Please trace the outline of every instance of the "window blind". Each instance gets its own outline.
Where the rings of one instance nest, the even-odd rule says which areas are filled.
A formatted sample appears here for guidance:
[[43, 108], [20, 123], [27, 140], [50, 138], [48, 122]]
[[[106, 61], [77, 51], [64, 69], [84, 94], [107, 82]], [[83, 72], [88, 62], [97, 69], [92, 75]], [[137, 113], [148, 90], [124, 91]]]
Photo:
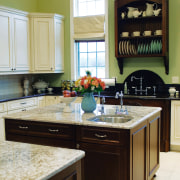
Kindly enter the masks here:
[[74, 25], [74, 40], [104, 40], [105, 36], [105, 32], [104, 27], [105, 16], [103, 15], [96, 15], [92, 16], [88, 16], [74, 17], [73, 21]]

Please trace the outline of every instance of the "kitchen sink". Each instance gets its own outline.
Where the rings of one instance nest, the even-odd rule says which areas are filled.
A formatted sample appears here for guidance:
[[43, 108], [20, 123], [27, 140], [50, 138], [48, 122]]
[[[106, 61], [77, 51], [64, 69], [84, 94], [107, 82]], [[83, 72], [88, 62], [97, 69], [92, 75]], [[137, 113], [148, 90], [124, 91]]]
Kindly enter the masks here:
[[88, 121], [99, 122], [114, 123], [125, 123], [133, 119], [133, 117], [128, 115], [101, 115], [97, 116], [87, 119]]

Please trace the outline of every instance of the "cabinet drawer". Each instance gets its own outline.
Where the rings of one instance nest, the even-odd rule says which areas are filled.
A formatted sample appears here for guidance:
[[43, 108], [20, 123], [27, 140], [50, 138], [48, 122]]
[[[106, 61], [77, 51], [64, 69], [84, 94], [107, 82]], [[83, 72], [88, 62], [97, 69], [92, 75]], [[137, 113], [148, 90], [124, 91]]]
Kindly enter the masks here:
[[92, 127], [94, 128], [88, 127], [78, 127], [77, 133], [77, 137], [79, 141], [84, 142], [100, 143], [103, 144], [113, 144], [125, 145], [129, 141], [128, 137], [129, 132], [125, 130], [116, 130], [112, 129], [102, 128]]
[[5, 122], [6, 132], [9, 133], [34, 136], [43, 137], [49, 137], [64, 139], [69, 140], [73, 139], [74, 135], [74, 127], [70, 125], [62, 125], [51, 123], [43, 123], [27, 121], [15, 120], [6, 119]]
[[22, 109], [27, 107], [36, 106], [37, 106], [37, 99], [35, 98], [30, 98], [28, 99], [24, 99], [20, 100], [12, 101], [7, 102], [7, 106], [9, 112], [10, 111], [17, 109]]
[[7, 110], [7, 104], [5, 103], [0, 103], [0, 112], [6, 112]]

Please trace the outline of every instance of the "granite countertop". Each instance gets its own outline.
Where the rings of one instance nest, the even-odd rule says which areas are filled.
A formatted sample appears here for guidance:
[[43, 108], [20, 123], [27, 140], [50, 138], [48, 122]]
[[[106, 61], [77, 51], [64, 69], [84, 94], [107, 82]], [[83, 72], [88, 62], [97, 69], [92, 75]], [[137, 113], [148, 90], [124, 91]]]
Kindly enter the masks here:
[[[70, 107], [74, 110], [70, 113], [67, 113], [63, 112], [65, 105], [64, 103], [60, 103], [58, 104], [41, 108], [37, 108], [32, 110], [20, 112], [12, 114], [6, 115], [4, 116], [5, 118], [21, 120], [35, 121], [44, 122], [56, 123], [73, 124], [78, 125], [93, 126], [106, 127], [115, 128], [130, 129], [134, 127], [157, 112], [161, 111], [161, 107], [156, 107], [134, 106], [126, 106], [130, 117], [131, 116], [132, 116], [132, 120], [125, 123], [115, 123], [99, 122], [95, 122], [87, 120], [87, 119], [101, 114], [100, 110], [101, 106], [102, 105], [98, 104], [96, 110], [92, 113], [84, 113], [81, 109], [81, 104], [77, 103], [72, 103]], [[114, 105], [104, 105], [104, 110], [105, 114], [115, 114], [116, 108], [120, 108], [120, 106]]]
[[61, 148], [46, 146], [29, 144], [9, 141], [0, 142], [0, 179], [3, 180], [45, 180], [53, 176], [57, 173], [60, 172], [66, 168], [79, 160], [85, 156], [84, 152], [80, 150], [75, 150], [71, 149]]

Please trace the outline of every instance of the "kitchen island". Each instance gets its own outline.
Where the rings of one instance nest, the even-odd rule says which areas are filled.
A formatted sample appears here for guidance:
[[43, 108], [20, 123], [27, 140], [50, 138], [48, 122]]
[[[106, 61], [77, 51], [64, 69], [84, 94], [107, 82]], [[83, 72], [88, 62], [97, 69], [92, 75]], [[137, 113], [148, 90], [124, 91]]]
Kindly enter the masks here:
[[[36, 109], [25, 112], [21, 112], [14, 114], [6, 115], [5, 117], [6, 139], [8, 140], [25, 142], [62, 147], [74, 148], [84, 150], [86, 154], [83, 165], [85, 180], [107, 180], [111, 179], [116, 180], [130, 180], [134, 179], [143, 180], [151, 180], [159, 167], [160, 138], [160, 114], [161, 108], [155, 107], [145, 107], [127, 106], [129, 121], [123, 123], [111, 122], [96, 122], [87, 119], [97, 116], [101, 116], [101, 105], [98, 105], [96, 109], [93, 113], [83, 113], [80, 104], [77, 103], [72, 105], [73, 112], [69, 113], [63, 113], [64, 103]], [[120, 106], [110, 105], [104, 105], [104, 115], [110, 115], [114, 114]], [[122, 114], [117, 115], [124, 117]]]
[[77, 178], [77, 179], [81, 180], [81, 160], [85, 154], [83, 151], [64, 148], [51, 147], [47, 146], [36, 145], [24, 143], [14, 142], [9, 141], [0, 142], [0, 179], [3, 180], [52, 180], [58, 177], [59, 180], [63, 180], [72, 174], [72, 171]]

